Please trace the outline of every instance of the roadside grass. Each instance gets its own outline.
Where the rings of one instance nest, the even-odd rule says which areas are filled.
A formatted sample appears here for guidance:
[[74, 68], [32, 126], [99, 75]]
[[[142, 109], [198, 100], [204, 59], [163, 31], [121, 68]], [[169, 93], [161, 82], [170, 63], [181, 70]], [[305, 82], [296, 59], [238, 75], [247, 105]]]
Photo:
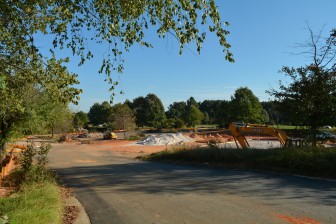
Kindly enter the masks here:
[[231, 149], [209, 148], [194, 148], [190, 149], [186, 148], [177, 148], [175, 149], [167, 150], [140, 157], [137, 159], [153, 161], [168, 161], [198, 164], [204, 164], [212, 166], [225, 167], [231, 168], [259, 170], [293, 174], [327, 178], [336, 178], [336, 148], [308, 148], [266, 149]]
[[0, 224], [4, 223], [19, 224], [43, 224], [47, 223], [54, 224], [61, 224], [63, 219], [63, 205], [62, 196], [54, 174], [46, 168], [47, 161], [47, 154], [51, 148], [50, 144], [41, 143], [40, 148], [36, 149], [34, 143], [30, 143], [24, 151], [23, 150], [18, 158], [20, 167], [2, 180], [2, 184], [15, 188], [16, 192], [12, 194], [8, 197], [0, 198]]
[[37, 183], [33, 183], [25, 184], [21, 187], [19, 191], [6, 198], [0, 198], [0, 215], [7, 215], [9, 223], [14, 224], [28, 224], [32, 223], [37, 224], [43, 224], [47, 223], [54, 224], [61, 224], [63, 216], [63, 206], [59, 188], [56, 183], [45, 180], [45, 181]]

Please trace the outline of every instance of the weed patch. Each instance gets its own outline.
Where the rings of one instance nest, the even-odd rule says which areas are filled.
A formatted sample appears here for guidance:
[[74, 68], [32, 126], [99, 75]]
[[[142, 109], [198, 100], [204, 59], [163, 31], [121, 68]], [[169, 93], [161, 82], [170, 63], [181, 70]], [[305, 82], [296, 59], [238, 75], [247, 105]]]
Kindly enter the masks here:
[[140, 157], [139, 158], [143, 160], [159, 160], [185, 162], [192, 163], [207, 164], [224, 167], [262, 170], [296, 174], [319, 177], [336, 178], [336, 173], [334, 172], [336, 169], [336, 148], [303, 148], [271, 149], [267, 150], [263, 149], [222, 149], [214, 147], [210, 147], [208, 148], [200, 148], [188, 149], [186, 148], [167, 150]]

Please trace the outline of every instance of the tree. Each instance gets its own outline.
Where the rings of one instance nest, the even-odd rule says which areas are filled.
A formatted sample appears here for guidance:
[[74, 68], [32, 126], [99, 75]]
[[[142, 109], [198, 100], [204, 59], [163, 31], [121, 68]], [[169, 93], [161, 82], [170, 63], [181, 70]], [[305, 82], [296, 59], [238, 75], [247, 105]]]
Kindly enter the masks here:
[[129, 107], [127, 104], [119, 104], [121, 103], [117, 104], [112, 107], [114, 115], [113, 126], [117, 129], [122, 129], [124, 133], [124, 138], [126, 138], [126, 131], [129, 130], [133, 130], [135, 127], [135, 119], [133, 111]]
[[142, 127], [146, 125], [146, 100], [145, 98], [141, 96], [134, 99], [132, 103], [130, 108], [133, 110], [136, 118], [136, 123], [138, 127]]
[[161, 128], [165, 125], [166, 121], [166, 117], [163, 105], [160, 99], [154, 94], [149, 94], [145, 97], [138, 97], [134, 99], [131, 105], [131, 108], [134, 112], [136, 118], [136, 122], [137, 126], [141, 127], [146, 126], [152, 127], [160, 129]]
[[[205, 115], [206, 113], [209, 118], [208, 122], [211, 124], [216, 124], [221, 119], [220, 116], [220, 108], [223, 103], [223, 101], [221, 100], [205, 100], [201, 103], [200, 104], [199, 108]], [[220, 121], [219, 123], [221, 123]]]
[[286, 111], [290, 113], [295, 124], [301, 126], [309, 126], [310, 128], [313, 145], [316, 145], [316, 139], [318, 128], [324, 125], [335, 124], [336, 100], [336, 68], [335, 64], [336, 50], [335, 41], [336, 39], [335, 30], [332, 31], [330, 37], [325, 41], [321, 36], [321, 32], [316, 36], [309, 27], [310, 36], [309, 40], [304, 44], [302, 46], [309, 49], [306, 53], [310, 56], [312, 60], [311, 64], [297, 68], [283, 67], [282, 72], [292, 80], [288, 85], [280, 82], [279, 90], [273, 89], [267, 92], [274, 96], [278, 107], [280, 111]]
[[112, 114], [113, 116], [112, 108], [110, 104], [106, 101], [105, 100], [102, 104], [96, 103], [91, 107], [88, 113], [88, 116], [91, 124], [96, 125], [101, 125], [105, 124], [106, 125], [110, 125], [113, 119]]
[[268, 123], [270, 120], [269, 115], [267, 111], [268, 110], [262, 109], [262, 119], [263, 123]]
[[230, 46], [225, 39], [230, 32], [224, 28], [230, 23], [223, 22], [214, 0], [197, 1], [193, 0], [157, 1], [132, 0], [128, 1], [121, 0], [109, 2], [99, 0], [93, 1], [86, 0], [80, 1], [50, 0], [52, 1], [7, 1], [0, 5], [0, 39], [1, 45], [0, 58], [7, 58], [11, 60], [0, 60], [0, 67], [15, 66], [19, 57], [12, 59], [8, 57], [14, 53], [20, 53], [25, 57], [20, 59], [21, 62], [38, 58], [42, 59], [48, 55], [42, 55], [36, 40], [39, 35], [48, 35], [52, 46], [50, 50], [54, 53], [54, 48], [69, 48], [73, 54], [80, 57], [80, 66], [95, 55], [87, 47], [88, 40], [108, 45], [108, 51], [102, 63], [100, 71], [107, 75], [107, 81], [112, 84], [112, 90], [117, 83], [112, 81], [111, 75], [112, 71], [122, 72], [124, 60], [121, 55], [135, 44], [152, 47], [150, 43], [145, 41], [146, 35], [154, 28], [161, 39], [169, 35], [174, 37], [180, 45], [181, 54], [185, 45], [194, 42], [199, 53], [202, 45], [208, 34], [203, 27], [217, 36], [222, 47], [226, 60], [233, 61], [232, 55], [229, 51]]
[[174, 103], [169, 105], [168, 110], [166, 113], [166, 116], [169, 118], [182, 119], [187, 107], [185, 102], [183, 101], [179, 102], [174, 102]]
[[187, 101], [187, 107], [189, 107], [193, 105], [194, 106], [198, 108], [199, 108], [199, 104], [197, 102], [194, 98], [195, 97], [190, 97]]
[[146, 111], [145, 118], [147, 127], [148, 126], [160, 129], [164, 126], [166, 118], [165, 113], [164, 107], [160, 99], [154, 94], [148, 94], [145, 98]]
[[42, 110], [44, 111], [42, 112], [45, 122], [46, 128], [50, 130], [52, 137], [54, 137], [54, 133], [61, 132], [66, 132], [70, 130], [72, 126], [72, 121], [73, 119], [71, 111], [69, 110], [67, 105], [60, 103], [49, 102], [44, 104]]
[[166, 121], [165, 127], [168, 128], [174, 128], [179, 129], [185, 126], [185, 124], [183, 120], [179, 118], [168, 118]]
[[184, 118], [185, 117], [186, 124], [190, 127], [194, 127], [195, 129], [196, 125], [202, 124], [201, 123], [201, 122], [204, 118], [204, 114], [194, 105], [192, 105], [187, 108]]
[[258, 99], [253, 93], [251, 90], [246, 87], [241, 87], [236, 90], [234, 94], [235, 95], [231, 97], [231, 117], [232, 115], [231, 121], [238, 121], [254, 123], [260, 123], [262, 120], [262, 106]]
[[304, 126], [309, 126], [311, 131], [311, 136], [314, 144], [316, 144], [316, 137], [318, 129], [321, 126], [335, 123], [336, 101], [336, 81], [335, 72], [329, 72], [322, 68], [310, 66], [302, 67], [301, 68], [293, 69], [286, 67], [283, 68], [283, 72], [293, 80], [289, 85], [280, 85], [280, 90], [273, 90], [269, 92], [277, 99], [277, 106], [280, 111], [285, 111], [291, 115], [291, 120], [293, 120], [295, 125], [303, 127]]
[[38, 116], [40, 104], [34, 102], [34, 100], [42, 100], [41, 96], [47, 97], [49, 102], [54, 102], [61, 103], [65, 105], [71, 101], [75, 103], [77, 101], [73, 98], [81, 92], [71, 86], [78, 83], [75, 75], [68, 73], [65, 67], [55, 61], [50, 61], [50, 66], [58, 69], [55, 70], [49, 69], [48, 66], [34, 67], [36, 69], [18, 69], [4, 68], [0, 69], [0, 75], [2, 78], [2, 86], [0, 90], [0, 149], [5, 149], [6, 142], [11, 139], [13, 131], [22, 125], [22, 123], [28, 124], [29, 121]]
[[280, 112], [276, 102], [274, 101], [269, 101], [265, 102], [261, 102], [262, 105], [264, 110], [266, 110], [269, 116], [269, 122], [273, 124], [294, 124], [296, 123], [291, 120], [291, 114], [287, 112], [289, 111], [284, 111]]
[[[128, 1], [121, 0], [115, 1], [90, 1], [86, 0], [80, 1], [51, 0], [49, 1], [3, 1], [0, 5], [0, 85], [1, 89], [0, 102], [0, 127], [1, 131], [0, 140], [0, 148], [4, 148], [5, 143], [11, 128], [18, 122], [28, 118], [25, 114], [26, 108], [22, 98], [26, 88], [33, 86], [38, 89], [48, 92], [53, 100], [66, 104], [70, 102], [76, 103], [79, 99], [78, 95], [81, 91], [72, 86], [78, 84], [77, 76], [68, 72], [63, 64], [69, 61], [69, 58], [57, 58], [55, 50], [66, 48], [70, 49], [73, 54], [80, 57], [80, 66], [90, 59], [95, 55], [87, 48], [88, 40], [107, 45], [108, 52], [103, 60], [99, 73], [106, 73], [106, 79], [111, 85], [112, 92], [118, 83], [112, 80], [112, 71], [123, 72], [123, 61], [122, 54], [136, 44], [148, 47], [152, 47], [150, 43], [144, 41], [147, 33], [152, 28], [156, 29], [158, 36], [162, 38], [169, 34], [175, 37], [180, 46], [180, 53], [182, 53], [184, 46], [192, 42], [196, 43], [197, 51], [201, 52], [201, 46], [207, 35], [201, 27], [207, 27], [209, 31], [216, 34], [223, 49], [226, 60], [233, 62], [232, 54], [228, 50], [230, 46], [225, 39], [229, 33], [224, 27], [229, 26], [227, 22], [223, 23], [214, 0], [197, 1], [193, 0], [157, 1], [132, 0]], [[49, 54], [44, 50], [39, 49], [38, 40], [43, 35], [48, 37], [50, 48]]]
[[75, 127], [85, 127], [86, 124], [89, 123], [89, 119], [87, 113], [83, 112], [84, 111], [81, 111], [74, 113], [73, 119], [73, 123]]

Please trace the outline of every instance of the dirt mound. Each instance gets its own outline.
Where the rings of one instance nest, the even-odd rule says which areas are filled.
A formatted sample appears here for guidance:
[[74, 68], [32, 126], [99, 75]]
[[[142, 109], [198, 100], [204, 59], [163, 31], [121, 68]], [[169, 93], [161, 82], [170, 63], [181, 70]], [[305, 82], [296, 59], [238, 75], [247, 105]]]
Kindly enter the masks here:
[[150, 135], [143, 140], [138, 142], [137, 143], [137, 144], [146, 145], [177, 145], [182, 144], [185, 142], [192, 142], [195, 140], [179, 133], [175, 134], [169, 133], [168, 134], [152, 135]]

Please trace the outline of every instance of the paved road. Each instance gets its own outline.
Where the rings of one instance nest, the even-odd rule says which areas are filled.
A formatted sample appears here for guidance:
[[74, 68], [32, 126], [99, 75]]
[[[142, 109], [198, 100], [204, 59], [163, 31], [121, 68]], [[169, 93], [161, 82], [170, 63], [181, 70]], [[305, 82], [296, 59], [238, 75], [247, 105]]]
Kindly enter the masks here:
[[108, 150], [106, 146], [72, 145], [55, 145], [50, 155], [50, 166], [58, 172], [66, 184], [74, 189], [77, 196], [85, 208], [93, 224], [142, 223], [146, 224], [153, 223], [190, 223], [194, 224], [203, 223], [266, 223], [283, 223], [313, 224], [324, 223], [336, 223], [336, 182], [299, 177], [232, 170], [226, 169], [211, 169], [200, 167], [185, 166], [170, 164], [138, 161], [133, 159], [134, 155]]

